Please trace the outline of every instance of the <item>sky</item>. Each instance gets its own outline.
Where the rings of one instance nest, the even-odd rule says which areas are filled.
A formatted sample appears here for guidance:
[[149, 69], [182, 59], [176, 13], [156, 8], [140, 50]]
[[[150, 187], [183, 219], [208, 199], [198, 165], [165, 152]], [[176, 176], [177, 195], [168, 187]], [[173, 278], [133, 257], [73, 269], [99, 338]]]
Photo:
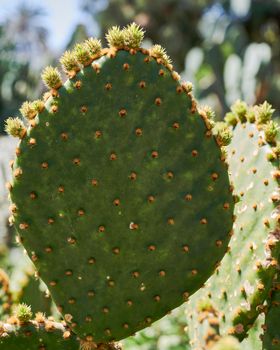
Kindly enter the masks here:
[[89, 35], [97, 35], [97, 29], [94, 25], [89, 16], [82, 12], [80, 8], [81, 0], [0, 0], [0, 22], [2, 22], [11, 15], [16, 9], [18, 5], [23, 3], [28, 6], [29, 5], [43, 8], [46, 12], [46, 16], [42, 18], [42, 22], [49, 31], [49, 46], [55, 51], [60, 51], [64, 49], [67, 42], [68, 42], [77, 23], [86, 23], [87, 25]]

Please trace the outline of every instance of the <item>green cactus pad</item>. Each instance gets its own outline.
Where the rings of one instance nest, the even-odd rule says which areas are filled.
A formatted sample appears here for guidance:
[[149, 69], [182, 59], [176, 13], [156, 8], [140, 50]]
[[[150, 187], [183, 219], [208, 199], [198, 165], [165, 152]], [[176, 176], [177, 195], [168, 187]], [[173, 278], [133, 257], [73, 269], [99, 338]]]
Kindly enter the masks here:
[[226, 250], [232, 225], [233, 203], [226, 165], [221, 157], [221, 151], [209, 128], [206, 117], [198, 114], [193, 98], [178, 81], [178, 76], [169, 65], [163, 65], [160, 58], [154, 58], [144, 49], [102, 50], [103, 56], [70, 79], [57, 91], [52, 90], [44, 111], [37, 116], [19, 146], [13, 169], [14, 174], [11, 197], [15, 205], [14, 220], [19, 237], [63, 314], [71, 317], [71, 328], [81, 337], [92, 337], [96, 343], [122, 339], [147, 326], [181, 304], [205, 282]]
[[229, 246], [229, 251], [223, 259], [220, 266], [203, 288], [190, 298], [187, 313], [188, 324], [194, 323], [194, 327], [198, 326], [196, 311], [201, 300], [207, 300], [219, 313], [221, 335], [232, 334], [241, 339], [245, 337], [246, 333], [262, 310], [263, 304], [268, 294], [277, 265], [277, 258], [279, 251], [279, 214], [277, 210], [277, 204], [279, 204], [279, 158], [268, 162], [267, 155], [272, 153], [273, 145], [268, 144], [265, 140], [263, 131], [256, 124], [238, 122], [233, 131], [233, 136], [231, 144], [225, 148], [229, 165], [229, 171], [238, 201], [234, 212], [236, 219], [233, 228], [233, 234]]
[[62, 350], [79, 350], [79, 342], [62, 323], [45, 320], [38, 322], [34, 320], [24, 324], [0, 323], [0, 349], [7, 350]]
[[31, 306], [34, 313], [41, 312], [51, 316], [52, 299], [47, 291], [45, 286], [39, 278], [35, 278], [34, 274], [30, 273], [26, 273], [24, 280], [21, 284], [22, 289], [18, 292], [17, 299], [17, 303], [24, 303]]
[[265, 319], [265, 323], [263, 339], [263, 350], [280, 350], [280, 273], [277, 280], [274, 283], [271, 293], [271, 296], [268, 302], [268, 309], [266, 313]]

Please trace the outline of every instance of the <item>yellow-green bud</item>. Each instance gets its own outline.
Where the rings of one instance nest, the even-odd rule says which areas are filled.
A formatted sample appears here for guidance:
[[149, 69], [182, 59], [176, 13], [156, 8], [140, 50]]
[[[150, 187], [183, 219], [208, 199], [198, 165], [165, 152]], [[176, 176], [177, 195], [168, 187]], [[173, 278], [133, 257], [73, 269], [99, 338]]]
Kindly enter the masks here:
[[277, 123], [273, 121], [268, 122], [270, 123], [265, 124], [264, 128], [265, 138], [268, 143], [274, 143], [276, 141], [276, 137], [279, 129], [279, 127]]
[[22, 303], [17, 306], [14, 313], [17, 318], [18, 318], [21, 323], [26, 323], [31, 320], [33, 313], [32, 315], [31, 307], [24, 303]]
[[232, 112], [228, 112], [228, 114], [227, 112], [224, 119], [227, 124], [233, 126], [233, 127], [237, 125], [238, 121], [238, 120], [237, 116], [233, 113]]
[[121, 27], [117, 26], [112, 26], [114, 27], [110, 28], [105, 36], [108, 43], [110, 47], [114, 47], [119, 48], [125, 46], [125, 44], [124, 31], [119, 28]]
[[270, 121], [271, 118], [275, 110], [273, 108], [272, 110], [272, 105], [270, 105], [266, 100], [264, 103], [255, 107], [256, 113], [256, 120], [258, 124], [264, 124]]
[[39, 99], [34, 101], [33, 100], [32, 105], [33, 109], [37, 112], [35, 113], [40, 113], [45, 109], [45, 105], [43, 101]]
[[22, 120], [18, 118], [14, 118], [10, 117], [5, 122], [5, 131], [12, 136], [15, 137], [23, 138], [24, 137], [26, 133], [26, 129]]
[[144, 38], [144, 31], [140, 26], [133, 22], [134, 23], [129, 24], [123, 31], [125, 45], [130, 48], [135, 49], [140, 48], [142, 42]]
[[29, 119], [29, 120], [34, 119], [37, 113], [36, 110], [35, 110], [32, 102], [27, 101], [23, 103], [20, 109], [20, 112], [24, 118]]
[[74, 48], [74, 55], [78, 63], [82, 64], [82, 65], [86, 66], [90, 64], [91, 64], [92, 59], [88, 48], [84, 43], [82, 44], [76, 44]]
[[102, 49], [102, 45], [100, 40], [95, 38], [88, 38], [84, 43], [88, 50], [91, 56], [96, 56], [94, 55], [100, 54], [100, 53]]
[[249, 107], [246, 114], [246, 118], [248, 122], [253, 123], [256, 121], [256, 111], [255, 106], [250, 106], [252, 107]]
[[222, 146], [226, 146], [229, 144], [230, 144], [232, 137], [232, 132], [228, 126], [225, 122], [217, 122], [214, 127], [213, 132], [219, 145]]
[[64, 71], [67, 73], [72, 72], [78, 72], [80, 69], [78, 62], [75, 55], [72, 51], [67, 51], [61, 56], [60, 61], [60, 62]]
[[43, 81], [46, 86], [51, 89], [57, 89], [62, 85], [62, 81], [61, 76], [57, 68], [56, 67], [48, 66], [43, 71], [41, 75]]
[[165, 49], [160, 45], [157, 44], [153, 46], [152, 47], [150, 50], [150, 54], [155, 57], [161, 59], [162, 63], [166, 65], [171, 64], [171, 60], [169, 56], [167, 54]]
[[245, 122], [247, 121], [246, 116], [248, 107], [245, 101], [237, 100], [231, 107], [231, 111], [239, 118], [240, 122], [244, 123]]

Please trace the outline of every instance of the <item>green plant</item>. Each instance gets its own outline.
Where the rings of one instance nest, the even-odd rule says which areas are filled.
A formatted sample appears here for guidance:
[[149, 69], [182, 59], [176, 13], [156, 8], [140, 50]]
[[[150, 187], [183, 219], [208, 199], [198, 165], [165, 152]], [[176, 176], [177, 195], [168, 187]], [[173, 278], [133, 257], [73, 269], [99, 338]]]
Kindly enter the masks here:
[[196, 345], [203, 339], [200, 335], [204, 324], [200, 322], [201, 316], [200, 303], [209, 305], [210, 309], [215, 311], [220, 335], [232, 334], [241, 340], [245, 337], [260, 313], [264, 311], [264, 304], [268, 297], [278, 265], [280, 232], [279, 227], [279, 156], [277, 145], [278, 132], [267, 132], [267, 130], [278, 130], [278, 126], [271, 123], [270, 119], [273, 111], [268, 103], [254, 107], [255, 118], [247, 121], [247, 114], [252, 111], [242, 101], [237, 101], [232, 109], [233, 115], [226, 120], [233, 126], [233, 136], [230, 144], [224, 148], [229, 166], [229, 173], [233, 185], [236, 202], [234, 214], [236, 219], [233, 228], [233, 235], [230, 242], [228, 251], [216, 271], [203, 288], [191, 297], [187, 309], [187, 316], [190, 340]]
[[149, 50], [140, 48], [144, 32], [133, 23], [122, 30], [113, 26], [106, 36], [110, 48], [102, 49], [98, 40], [92, 39], [76, 45], [73, 51], [65, 53], [60, 60], [70, 78], [63, 84], [58, 69], [49, 66], [42, 72], [42, 78], [49, 91], [44, 97], [44, 101], [26, 102], [20, 110], [27, 123], [8, 119], [6, 129], [11, 135], [21, 138], [12, 167], [14, 180], [9, 186], [12, 202], [10, 222], [15, 224], [18, 234], [18, 241], [24, 245], [40, 276], [47, 285], [54, 300], [73, 332], [78, 335], [84, 348], [93, 348], [98, 344], [106, 344], [126, 337], [147, 326], [181, 304], [205, 282], [225, 253], [232, 225], [233, 200], [225, 160], [221, 152], [221, 146], [228, 143], [230, 135], [227, 128], [220, 129], [214, 137], [212, 130], [214, 124], [207, 109], [198, 110], [191, 92], [191, 83], [181, 83], [164, 49], [157, 44]]
[[[110, 47], [103, 49], [99, 40], [91, 38], [62, 55], [60, 62], [69, 79], [63, 84], [59, 70], [50, 66], [43, 71], [42, 78], [49, 90], [42, 100], [24, 103], [20, 111], [25, 120], [7, 119], [6, 131], [20, 140], [12, 166], [13, 180], [8, 186], [12, 202], [10, 222], [15, 224], [18, 234], [17, 241], [23, 244], [65, 321], [56, 322], [37, 312], [35, 320], [30, 306], [19, 300], [15, 302], [13, 316], [8, 308], [8, 318], [0, 326], [0, 347], [36, 349], [58, 348], [73, 349], [119, 349], [118, 341], [148, 326], [190, 298], [186, 308], [189, 345], [192, 350], [237, 350], [254, 346], [277, 347], [279, 334], [273, 323], [278, 316], [278, 282], [275, 283], [280, 251], [279, 182], [279, 126], [270, 120], [274, 111], [269, 103], [251, 107], [238, 99], [222, 123], [215, 123], [213, 111], [208, 107], [197, 107], [190, 83], [181, 83], [165, 50], [158, 44], [147, 50], [140, 47], [144, 34], [142, 29], [134, 23], [124, 28], [114, 27], [105, 35]], [[266, 312], [265, 332], [259, 339], [261, 312]], [[36, 312], [42, 296], [36, 291], [31, 297]], [[6, 299], [9, 291], [7, 287], [1, 299]], [[235, 200], [234, 214], [232, 192]]]

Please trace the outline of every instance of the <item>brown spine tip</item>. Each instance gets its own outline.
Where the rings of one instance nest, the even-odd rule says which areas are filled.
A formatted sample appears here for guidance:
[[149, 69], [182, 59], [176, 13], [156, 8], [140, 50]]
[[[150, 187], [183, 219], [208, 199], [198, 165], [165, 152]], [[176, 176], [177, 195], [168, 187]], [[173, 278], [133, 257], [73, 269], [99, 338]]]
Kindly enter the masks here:
[[160, 99], [159, 97], [155, 99], [155, 104], [158, 106], [160, 106], [162, 103], [161, 97]]
[[141, 128], [136, 128], [135, 131], [136, 136], [141, 136], [143, 133]]
[[192, 150], [192, 156], [195, 157], [198, 155], [198, 151], [196, 150]]
[[117, 248], [113, 248], [113, 253], [116, 255], [120, 254], [120, 249], [116, 247]]
[[146, 82], [144, 81], [140, 81], [139, 86], [142, 90], [143, 89], [146, 87]]
[[130, 66], [128, 63], [124, 63], [123, 65], [123, 69], [126, 71], [129, 70]]
[[157, 151], [153, 151], [151, 155], [153, 159], [159, 158], [158, 157], [159, 155]]
[[64, 132], [60, 134], [61, 139], [64, 141], [68, 140], [68, 134]]
[[88, 111], [88, 107], [84, 105], [82, 107], [81, 105], [80, 112], [84, 114]]
[[91, 257], [88, 259], [88, 263], [91, 264], [95, 264], [96, 262], [95, 258]]
[[41, 162], [41, 168], [44, 169], [48, 169], [49, 166], [47, 162], [43, 162], [42, 164]]
[[137, 176], [138, 175], [134, 172], [131, 172], [130, 176], [128, 177], [132, 180], [136, 180]]
[[21, 223], [20, 222], [19, 227], [21, 230], [25, 230], [29, 228], [29, 225], [28, 224], [24, 222], [25, 223]]
[[98, 185], [98, 180], [96, 179], [92, 179], [91, 182], [92, 186], [97, 187]]
[[211, 176], [212, 180], [215, 181], [218, 179], [219, 175], [216, 173], [212, 173]]
[[110, 157], [110, 161], [111, 160], [113, 161], [117, 159], [117, 157], [116, 153], [111, 153]]
[[111, 83], [107, 83], [105, 86], [105, 89], [108, 91], [112, 89], [112, 84]]
[[120, 204], [120, 200], [118, 198], [114, 200], [113, 203], [115, 206], [119, 206]]
[[121, 117], [125, 117], [127, 114], [127, 110], [123, 108], [123, 110], [122, 108], [119, 112], [119, 116]]
[[98, 231], [101, 232], [105, 232], [105, 226], [101, 225], [100, 227], [99, 225]]
[[[21, 168], [18, 168], [14, 170], [13, 174], [15, 178], [19, 178], [22, 174], [23, 173]], [[10, 190], [11, 188], [12, 187], [9, 188]], [[7, 186], [9, 187], [9, 185]]]
[[191, 201], [192, 199], [192, 195], [190, 194], [186, 194], [185, 197], [186, 202], [187, 201]]
[[138, 278], [140, 275], [141, 274], [137, 271], [133, 271], [132, 274], [132, 275], [134, 278]]
[[170, 225], [174, 225], [175, 223], [175, 222], [174, 218], [168, 218], [167, 222], [169, 226]]
[[215, 243], [217, 247], [221, 247], [223, 243], [221, 240], [217, 240]]

